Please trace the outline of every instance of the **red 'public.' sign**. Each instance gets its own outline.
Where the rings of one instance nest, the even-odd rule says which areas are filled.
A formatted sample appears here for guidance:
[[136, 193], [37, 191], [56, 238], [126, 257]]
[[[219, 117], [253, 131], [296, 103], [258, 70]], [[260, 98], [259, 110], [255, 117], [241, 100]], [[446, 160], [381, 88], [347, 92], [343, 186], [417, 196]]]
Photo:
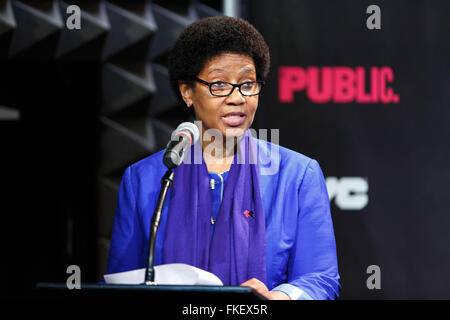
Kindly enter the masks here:
[[294, 101], [294, 93], [305, 90], [309, 100], [315, 103], [325, 103], [329, 102], [340, 103], [347, 103], [351, 102], [364, 103], [398, 103], [400, 99], [399, 95], [394, 92], [393, 89], [388, 87], [386, 83], [392, 83], [394, 79], [394, 74], [392, 69], [386, 66], [380, 67], [371, 67], [369, 71], [370, 84], [366, 82], [366, 70], [363, 66], [354, 68], [343, 66], [327, 67], [329, 66], [319, 67], [313, 66], [305, 68], [294, 66], [281, 66], [278, 75], [279, 85], [278, 98], [281, 103], [290, 103]]

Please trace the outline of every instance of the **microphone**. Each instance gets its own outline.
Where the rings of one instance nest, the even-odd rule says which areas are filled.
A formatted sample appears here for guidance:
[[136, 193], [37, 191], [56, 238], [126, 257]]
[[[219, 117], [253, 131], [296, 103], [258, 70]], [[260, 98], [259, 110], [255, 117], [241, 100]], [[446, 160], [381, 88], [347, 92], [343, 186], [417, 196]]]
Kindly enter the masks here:
[[168, 169], [172, 169], [178, 167], [184, 159], [186, 149], [198, 140], [199, 136], [199, 131], [198, 127], [194, 124], [190, 122], [183, 122], [176, 128], [172, 134], [171, 139], [167, 145], [166, 149], [163, 156], [163, 162]]

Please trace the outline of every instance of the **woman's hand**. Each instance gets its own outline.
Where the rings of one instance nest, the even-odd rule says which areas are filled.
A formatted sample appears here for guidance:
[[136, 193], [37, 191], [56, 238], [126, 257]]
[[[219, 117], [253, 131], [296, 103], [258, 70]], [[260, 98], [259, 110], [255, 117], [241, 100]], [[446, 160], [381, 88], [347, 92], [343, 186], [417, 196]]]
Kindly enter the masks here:
[[253, 288], [257, 292], [265, 297], [270, 300], [291, 300], [289, 296], [284, 293], [280, 291], [269, 291], [265, 284], [259, 280], [255, 278], [251, 278], [253, 279], [248, 280], [240, 285], [241, 286], [245, 286]]

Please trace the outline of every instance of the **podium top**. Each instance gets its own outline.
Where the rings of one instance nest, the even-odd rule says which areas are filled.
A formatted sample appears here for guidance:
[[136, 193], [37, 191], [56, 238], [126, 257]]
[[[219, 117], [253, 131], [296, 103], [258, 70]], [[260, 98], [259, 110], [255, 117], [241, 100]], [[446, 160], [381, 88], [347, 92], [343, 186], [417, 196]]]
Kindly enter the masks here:
[[252, 288], [248, 287], [232, 286], [208, 286], [152, 285], [96, 284], [81, 284], [79, 289], [69, 289], [65, 283], [38, 283], [36, 286], [36, 297], [44, 299], [62, 299], [67, 298], [86, 299], [112, 299], [116, 298], [125, 299], [144, 299], [165, 300], [167, 299], [181, 301], [223, 302], [240, 301], [261, 301], [266, 299]]

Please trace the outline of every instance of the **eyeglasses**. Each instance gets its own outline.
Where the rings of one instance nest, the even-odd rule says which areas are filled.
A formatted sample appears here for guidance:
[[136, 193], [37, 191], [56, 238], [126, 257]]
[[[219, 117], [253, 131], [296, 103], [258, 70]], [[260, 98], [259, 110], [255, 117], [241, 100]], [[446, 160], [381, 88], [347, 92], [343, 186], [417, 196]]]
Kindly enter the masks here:
[[222, 97], [226, 96], [231, 95], [235, 88], [237, 87], [243, 96], [253, 96], [258, 95], [261, 91], [264, 85], [264, 81], [254, 81], [244, 82], [239, 84], [235, 84], [221, 81], [215, 82], [210, 83], [195, 77], [195, 80], [203, 84], [208, 86], [210, 91], [211, 95], [216, 96]]

